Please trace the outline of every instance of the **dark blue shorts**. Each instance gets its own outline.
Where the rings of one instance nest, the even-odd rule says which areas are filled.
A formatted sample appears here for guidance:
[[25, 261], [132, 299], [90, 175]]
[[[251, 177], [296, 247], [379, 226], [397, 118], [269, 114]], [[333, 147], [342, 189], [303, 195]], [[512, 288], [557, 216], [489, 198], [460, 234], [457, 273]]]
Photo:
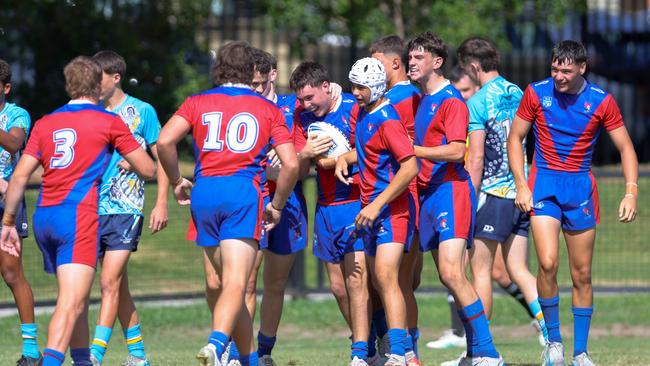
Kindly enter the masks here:
[[265, 242], [260, 241], [260, 248], [268, 250], [279, 255], [287, 255], [292, 254], [304, 249], [307, 245], [307, 210], [305, 198], [294, 190], [291, 193], [283, 210], [279, 224], [269, 232], [264, 235], [268, 238]]
[[[19, 204], [16, 215], [16, 227], [18, 235], [22, 238], [27, 238], [29, 233], [29, 227], [28, 223], [26, 206], [24, 196], [22, 200]], [[0, 216], [4, 215], [4, 201], [0, 205]]]
[[527, 237], [530, 224], [529, 216], [518, 209], [514, 203], [514, 199], [510, 199], [498, 197], [481, 192], [479, 200], [479, 208], [476, 215], [476, 221], [474, 237], [483, 239], [492, 240], [503, 243], [513, 234]]
[[314, 225], [313, 248], [313, 255], [326, 262], [333, 263], [340, 263], [344, 258], [345, 254], [358, 251], [364, 251], [364, 244], [362, 238], [355, 233], [355, 219], [360, 211], [361, 205], [359, 201], [327, 206], [317, 205]]
[[138, 245], [142, 231], [144, 218], [143, 216], [131, 214], [115, 214], [111, 215], [99, 215], [99, 221], [100, 243], [99, 254], [101, 258], [106, 251], [121, 250], [137, 251]]

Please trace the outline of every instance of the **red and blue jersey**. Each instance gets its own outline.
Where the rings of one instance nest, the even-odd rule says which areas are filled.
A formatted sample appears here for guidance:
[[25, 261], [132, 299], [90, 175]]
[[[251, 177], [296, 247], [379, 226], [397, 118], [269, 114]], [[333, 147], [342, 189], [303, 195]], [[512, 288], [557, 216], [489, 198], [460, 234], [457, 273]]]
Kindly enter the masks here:
[[115, 148], [123, 156], [141, 147], [129, 129], [118, 115], [108, 112], [103, 107], [89, 103], [70, 103], [41, 118], [35, 125], [27, 144], [24, 153], [39, 159], [44, 170], [37, 206], [42, 207], [65, 205], [87, 208], [96, 214], [98, 207], [98, 189], [103, 174]]
[[258, 94], [248, 87], [243, 85], [224, 84], [218, 87], [187, 98], [176, 113], [191, 124], [196, 164], [194, 175], [195, 181], [204, 177], [238, 176], [253, 179], [259, 187], [264, 160], [270, 148], [293, 141], [281, 111], [276, 105]]
[[[448, 144], [455, 141], [466, 143], [469, 120], [469, 113], [461, 94], [447, 80], [438, 90], [423, 97], [418, 108], [415, 118], [415, 146], [434, 147]], [[469, 179], [469, 174], [465, 169], [463, 163], [450, 163], [442, 161], [432, 161], [425, 159], [418, 159], [420, 170], [418, 177], [418, 188], [421, 194], [429, 192], [445, 182], [454, 181], [465, 181]]]
[[421, 99], [421, 94], [418, 88], [412, 84], [408, 80], [406, 81], [398, 82], [383, 95], [387, 98], [397, 111], [403, 124], [404, 124], [411, 139], [414, 139], [415, 131], [415, 115]]
[[593, 149], [602, 127], [611, 131], [624, 125], [622, 116], [616, 102], [610, 94], [597, 86], [587, 81], [581, 91], [576, 94], [561, 93], [555, 90], [553, 78], [549, 78], [529, 85], [525, 91], [516, 115], [532, 124], [535, 140], [535, 152], [533, 163], [535, 168], [569, 172], [586, 172], [591, 170]]
[[[338, 128], [348, 140], [353, 149], [355, 139], [354, 135], [355, 127], [358, 116], [360, 110], [353, 96], [347, 93], [343, 93], [337, 107], [322, 117], [317, 117], [311, 112], [299, 107], [295, 113], [294, 131], [296, 150], [300, 151], [304, 146], [308, 137], [307, 132], [310, 124], [315, 122], [322, 121], [327, 122]], [[321, 205], [341, 204], [359, 200], [359, 194], [358, 177], [355, 175], [355, 182], [349, 185], [344, 184], [337, 179], [334, 173], [334, 169], [325, 170], [317, 167], [318, 203]], [[350, 174], [356, 174], [354, 170]]]
[[[289, 94], [285, 95], [277, 95], [276, 105], [280, 108], [284, 116], [286, 125], [289, 129], [290, 133], [293, 139], [294, 133], [294, 115], [295, 111], [299, 104], [295, 94]], [[302, 181], [298, 180], [295, 186], [294, 190], [298, 195], [302, 195]], [[271, 192], [275, 192], [275, 182], [269, 179], [268, 184], [268, 190]]]
[[[367, 113], [362, 112], [356, 126], [356, 142], [360, 178], [361, 200], [363, 205], [367, 205], [386, 189], [400, 167], [400, 162], [414, 155], [413, 145], [396, 109], [387, 101], [371, 112]], [[405, 191], [393, 201], [408, 200], [409, 190]]]

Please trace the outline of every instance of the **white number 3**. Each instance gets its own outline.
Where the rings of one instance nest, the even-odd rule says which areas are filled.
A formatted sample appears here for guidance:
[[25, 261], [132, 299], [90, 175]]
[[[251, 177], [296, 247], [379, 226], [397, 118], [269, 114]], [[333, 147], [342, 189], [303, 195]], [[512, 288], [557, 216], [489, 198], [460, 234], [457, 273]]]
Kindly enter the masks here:
[[76, 142], [76, 131], [72, 129], [62, 129], [53, 132], [53, 140], [55, 144], [55, 149], [54, 153], [59, 155], [51, 158], [50, 163], [50, 168], [55, 169], [62, 169], [68, 167], [72, 162], [74, 158], [74, 151], [73, 147]]

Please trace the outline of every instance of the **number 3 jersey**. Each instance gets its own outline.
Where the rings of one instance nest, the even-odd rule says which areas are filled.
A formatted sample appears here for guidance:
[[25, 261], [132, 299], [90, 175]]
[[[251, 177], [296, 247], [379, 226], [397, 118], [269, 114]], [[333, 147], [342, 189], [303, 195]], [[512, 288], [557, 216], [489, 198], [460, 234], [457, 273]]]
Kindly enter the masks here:
[[87, 102], [70, 101], [70, 103], [45, 116], [36, 122], [23, 154], [32, 156], [39, 160], [44, 169], [40, 193], [37, 202], [37, 207], [68, 205], [84, 208], [96, 213], [98, 202], [98, 188], [107, 165], [115, 148], [120, 154], [125, 155], [141, 147], [120, 117], [97, 105]]
[[[485, 130], [484, 159], [483, 177], [481, 184], [481, 191], [491, 195], [503, 198], [514, 199], [516, 195], [514, 179], [510, 170], [506, 148], [508, 135], [523, 93], [519, 87], [499, 75], [482, 86], [480, 90], [467, 101], [467, 105], [469, 112], [469, 133], [479, 130]], [[526, 164], [523, 169], [527, 170]]]
[[[112, 157], [105, 172], [100, 190], [99, 215], [128, 214], [143, 215], [144, 203], [144, 181], [140, 179], [136, 173], [119, 167], [119, 163], [125, 159], [116, 151]], [[118, 114], [143, 149], [157, 141], [161, 127], [154, 108], [149, 104], [127, 94], [125, 100], [111, 112]]]
[[233, 84], [225, 84], [218, 87], [187, 98], [175, 114], [190, 122], [196, 165], [193, 178], [197, 181], [203, 177], [236, 176], [253, 179], [259, 187], [263, 161], [270, 148], [293, 141], [282, 112], [273, 102], [267, 100], [245, 85]]

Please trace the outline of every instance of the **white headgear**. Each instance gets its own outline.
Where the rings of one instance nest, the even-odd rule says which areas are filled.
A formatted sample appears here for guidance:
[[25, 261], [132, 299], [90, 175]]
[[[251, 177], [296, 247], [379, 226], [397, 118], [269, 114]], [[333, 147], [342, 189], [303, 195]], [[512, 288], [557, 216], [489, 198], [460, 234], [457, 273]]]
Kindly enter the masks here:
[[383, 95], [386, 87], [386, 74], [382, 63], [378, 59], [368, 57], [357, 60], [349, 72], [349, 78], [350, 82], [367, 87], [371, 90], [371, 96], [370, 103], [374, 102]]

